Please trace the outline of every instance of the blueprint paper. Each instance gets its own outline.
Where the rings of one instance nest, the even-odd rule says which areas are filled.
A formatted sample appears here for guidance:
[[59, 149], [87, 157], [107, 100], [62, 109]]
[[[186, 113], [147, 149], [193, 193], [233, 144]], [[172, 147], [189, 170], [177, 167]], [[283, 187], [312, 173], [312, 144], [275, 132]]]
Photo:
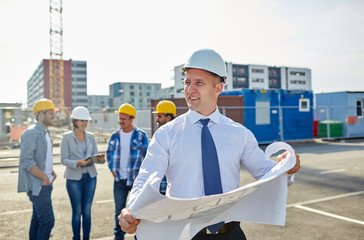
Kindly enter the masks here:
[[265, 155], [267, 159], [273, 154], [283, 149], [289, 152], [286, 157], [268, 172], [259, 180], [251, 183], [229, 192], [216, 195], [206, 196], [200, 198], [190, 199], [184, 199], [169, 197], [162, 195], [152, 187], [151, 182], [155, 181], [155, 174], [152, 174], [132, 206], [130, 206], [132, 216], [142, 220], [138, 227], [137, 234], [138, 240], [156, 239], [167, 240], [189, 240], [199, 231], [206, 226], [223, 221], [227, 223], [233, 221], [279, 225], [283, 226], [285, 224], [287, 192], [287, 172], [296, 164], [295, 153], [291, 146], [282, 142], [276, 142], [271, 144], [266, 148]]

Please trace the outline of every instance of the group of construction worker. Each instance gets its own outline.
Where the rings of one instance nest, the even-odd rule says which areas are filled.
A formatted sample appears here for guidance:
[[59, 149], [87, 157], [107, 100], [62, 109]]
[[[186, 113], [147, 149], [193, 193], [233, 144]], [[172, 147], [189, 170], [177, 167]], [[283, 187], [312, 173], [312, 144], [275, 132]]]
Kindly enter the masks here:
[[[19, 170], [18, 192], [26, 192], [33, 206], [33, 211], [29, 233], [29, 239], [49, 239], [54, 223], [54, 216], [51, 197], [53, 183], [57, 176], [53, 168], [53, 144], [48, 129], [53, 123], [56, 108], [50, 99], [41, 99], [34, 104], [33, 113], [36, 120], [35, 125], [26, 130], [22, 136]], [[91, 228], [91, 208], [96, 186], [96, 168], [91, 156], [96, 155], [97, 162], [102, 164], [105, 160], [105, 154], [98, 151], [95, 139], [93, 134], [85, 130], [89, 120], [92, 120], [87, 107], [80, 106], [73, 109], [70, 117], [73, 125], [73, 130], [63, 134], [60, 146], [61, 163], [66, 166], [64, 177], [66, 178], [66, 187], [72, 208], [72, 221], [73, 239], [81, 239], [80, 232], [82, 226], [83, 239], [89, 239]], [[106, 154], [108, 165], [115, 180], [113, 189], [115, 206], [115, 224], [114, 231], [115, 239], [124, 239], [125, 232], [121, 230], [118, 218], [121, 211], [126, 205], [127, 196], [138, 173], [141, 163], [145, 156], [149, 141], [146, 132], [132, 125], [136, 115], [136, 110], [131, 104], [125, 103], [119, 107], [118, 112], [119, 116], [118, 121], [120, 128], [111, 134]], [[176, 115], [176, 105], [170, 100], [161, 100], [157, 105], [155, 111], [155, 121], [158, 127], [174, 119]], [[165, 176], [160, 184], [160, 193], [165, 194], [167, 186], [167, 181]]]
[[[72, 223], [73, 239], [81, 239], [80, 232], [81, 226], [84, 240], [90, 238], [91, 220], [91, 207], [96, 185], [96, 174], [95, 163], [102, 164], [106, 161], [114, 179], [113, 191], [115, 207], [115, 220], [114, 235], [116, 240], [124, 239], [125, 233], [136, 234], [141, 220], [134, 217], [130, 207], [138, 197], [143, 187], [152, 174], [156, 174], [153, 183], [155, 190], [167, 196], [188, 199], [229, 192], [239, 187], [240, 179], [240, 167], [245, 167], [254, 178], [259, 179], [277, 164], [265, 157], [254, 136], [248, 129], [221, 114], [217, 105], [217, 100], [227, 81], [227, 72], [225, 62], [218, 53], [210, 49], [202, 49], [193, 53], [183, 66], [181, 70], [185, 76], [184, 85], [185, 98], [189, 111], [176, 117], [176, 105], [168, 100], [163, 100], [158, 103], [154, 112], [158, 128], [150, 140], [144, 131], [133, 125], [136, 114], [135, 108], [127, 103], [121, 105], [117, 112], [119, 128], [111, 134], [106, 153], [99, 153], [94, 135], [85, 129], [91, 117], [86, 107], [74, 107], [71, 116], [73, 129], [63, 134], [61, 141], [61, 162], [67, 167], [64, 175], [72, 209]], [[57, 176], [53, 169], [52, 142], [48, 129], [53, 123], [55, 107], [49, 99], [43, 99], [34, 104], [33, 111], [36, 121], [35, 125], [27, 129], [22, 135], [20, 154], [18, 192], [26, 192], [33, 205], [33, 211], [29, 233], [29, 239], [49, 239], [54, 223], [54, 217], [51, 198], [52, 184]], [[221, 222], [207, 226], [190, 238], [194, 240], [207, 239], [247, 239], [238, 222]], [[300, 168], [299, 155], [296, 154], [296, 165], [287, 172], [290, 179]], [[277, 156], [277, 163], [285, 158], [287, 153]]]

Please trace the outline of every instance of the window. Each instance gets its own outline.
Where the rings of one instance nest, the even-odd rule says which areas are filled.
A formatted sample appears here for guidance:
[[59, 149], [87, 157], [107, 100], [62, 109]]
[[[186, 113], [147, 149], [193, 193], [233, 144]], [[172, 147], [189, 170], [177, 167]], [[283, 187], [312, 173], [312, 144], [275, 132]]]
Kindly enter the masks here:
[[306, 98], [300, 98], [299, 101], [299, 111], [302, 112], [309, 112], [310, 110], [310, 99]]
[[86, 63], [72, 63], [72, 67], [81, 67], [85, 68], [86, 67]]
[[249, 82], [248, 84], [247, 78], [243, 77], [233, 77], [233, 87], [234, 89], [239, 88], [248, 88], [249, 86]]
[[357, 116], [359, 117], [363, 117], [363, 102], [364, 100], [363, 99], [359, 99], [357, 100], [356, 101], [356, 108]]
[[270, 78], [269, 81], [269, 88], [279, 88], [277, 89], [281, 88], [281, 84], [280, 79], [274, 78]]
[[255, 82], [264, 83], [264, 79], [262, 78], [252, 78], [252, 82]]
[[278, 75], [278, 73], [277, 69], [270, 69], [269, 72], [269, 77], [276, 76]]
[[269, 125], [270, 123], [270, 102], [268, 101], [256, 101], [256, 125]]
[[291, 70], [290, 75], [299, 76], [305, 76], [305, 72], [296, 71], [292, 71]]
[[248, 75], [248, 66], [246, 65], [237, 65], [233, 64], [232, 69], [233, 73], [233, 77], [247, 77]]
[[261, 69], [252, 68], [252, 72], [255, 73], [264, 73], [264, 71], [265, 70]]
[[304, 80], [290, 80], [291, 85], [292, 84], [305, 85], [306, 83], [306, 81]]
[[86, 73], [86, 71], [72, 71], [72, 74], [78, 74], [85, 75]]
[[304, 76], [307, 74], [304, 72], [291, 71], [289, 74], [291, 75], [298, 76]]

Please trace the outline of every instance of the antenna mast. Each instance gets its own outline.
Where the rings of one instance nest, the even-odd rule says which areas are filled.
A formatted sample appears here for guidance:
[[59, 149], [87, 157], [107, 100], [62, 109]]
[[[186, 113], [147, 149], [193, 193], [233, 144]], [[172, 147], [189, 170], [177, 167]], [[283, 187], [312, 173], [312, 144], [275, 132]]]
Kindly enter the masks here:
[[50, 54], [49, 69], [50, 91], [50, 98], [54, 103], [58, 107], [64, 112], [65, 108], [64, 93], [64, 73], [63, 50], [63, 38], [62, 15], [62, 0], [50, 0]]

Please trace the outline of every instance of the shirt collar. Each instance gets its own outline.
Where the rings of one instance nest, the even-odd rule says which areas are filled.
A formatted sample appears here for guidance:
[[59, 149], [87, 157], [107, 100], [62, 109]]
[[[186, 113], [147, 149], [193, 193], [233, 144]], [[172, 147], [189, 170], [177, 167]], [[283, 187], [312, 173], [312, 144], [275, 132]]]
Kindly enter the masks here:
[[37, 128], [41, 131], [47, 132], [47, 129], [45, 128], [37, 122], [35, 124], [36, 128]]
[[199, 113], [195, 111], [191, 110], [188, 111], [188, 116], [192, 124], [196, 123], [197, 122], [201, 119], [204, 119], [209, 118], [210, 120], [211, 121], [217, 124], [219, 124], [220, 113], [218, 108], [216, 105], [216, 109], [213, 113], [208, 116], [204, 116]]

